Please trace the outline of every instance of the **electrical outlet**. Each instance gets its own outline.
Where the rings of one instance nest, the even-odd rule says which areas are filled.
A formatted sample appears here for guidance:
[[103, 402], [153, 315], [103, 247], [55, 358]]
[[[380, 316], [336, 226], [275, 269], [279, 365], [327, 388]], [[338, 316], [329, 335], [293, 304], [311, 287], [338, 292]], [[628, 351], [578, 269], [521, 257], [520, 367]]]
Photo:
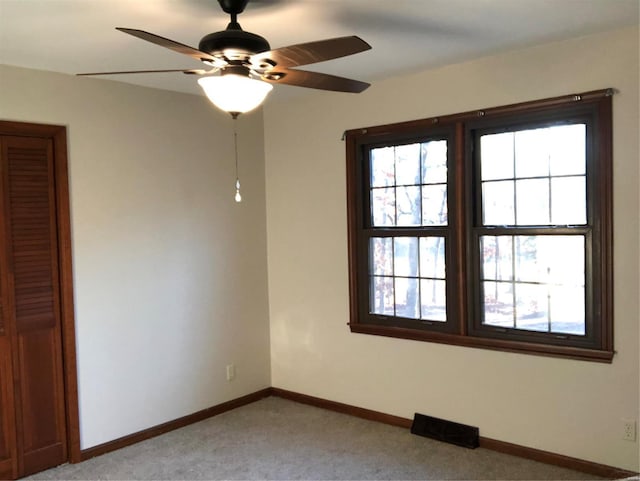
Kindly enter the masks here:
[[622, 439], [629, 441], [636, 441], [636, 421], [631, 419], [622, 419], [623, 425]]
[[226, 373], [227, 381], [231, 381], [235, 379], [236, 372], [235, 371], [235, 366], [234, 364], [230, 364], [226, 366]]

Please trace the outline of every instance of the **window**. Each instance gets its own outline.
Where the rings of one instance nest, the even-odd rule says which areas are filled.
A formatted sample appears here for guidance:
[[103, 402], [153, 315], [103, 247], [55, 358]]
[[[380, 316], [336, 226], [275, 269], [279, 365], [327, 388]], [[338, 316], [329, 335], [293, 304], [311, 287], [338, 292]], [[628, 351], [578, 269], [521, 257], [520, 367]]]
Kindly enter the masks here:
[[613, 355], [612, 331], [611, 188], [611, 89], [411, 122], [347, 131], [347, 147], [351, 330], [356, 332], [488, 348], [610, 362]]
[[367, 262], [368, 311], [384, 320], [390, 316], [395, 317], [395, 323], [409, 328], [417, 321], [445, 329], [449, 328], [447, 321], [446, 245], [450, 237], [448, 215], [448, 176], [452, 133], [446, 130], [415, 139], [405, 139], [401, 142], [373, 144], [367, 148], [368, 160], [364, 166], [364, 175], [368, 179], [365, 203], [369, 217], [366, 222], [371, 228], [363, 232]]

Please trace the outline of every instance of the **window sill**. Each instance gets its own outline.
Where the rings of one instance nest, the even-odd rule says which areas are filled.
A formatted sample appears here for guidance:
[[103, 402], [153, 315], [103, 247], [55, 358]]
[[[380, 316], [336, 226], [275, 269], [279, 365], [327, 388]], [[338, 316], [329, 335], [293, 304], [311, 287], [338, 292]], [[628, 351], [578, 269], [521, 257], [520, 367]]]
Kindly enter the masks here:
[[602, 350], [560, 346], [525, 342], [465, 336], [440, 332], [424, 331], [390, 326], [372, 325], [349, 323], [351, 332], [420, 341], [433, 342], [452, 345], [536, 355], [605, 363], [611, 363], [615, 352]]

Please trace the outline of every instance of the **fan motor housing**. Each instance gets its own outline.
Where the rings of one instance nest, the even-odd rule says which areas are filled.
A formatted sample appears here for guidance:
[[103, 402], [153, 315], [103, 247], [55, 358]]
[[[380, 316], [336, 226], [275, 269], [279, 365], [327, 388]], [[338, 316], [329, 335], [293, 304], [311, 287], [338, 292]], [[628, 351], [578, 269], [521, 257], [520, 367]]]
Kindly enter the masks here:
[[246, 6], [249, 0], [218, 0], [219, 3], [224, 12], [230, 14], [238, 14], [242, 13]]
[[260, 53], [271, 49], [267, 40], [262, 36], [242, 30], [228, 29], [223, 31], [211, 33], [201, 39], [198, 48], [199, 50], [210, 54], [221, 53], [228, 49], [250, 52], [251, 54]]

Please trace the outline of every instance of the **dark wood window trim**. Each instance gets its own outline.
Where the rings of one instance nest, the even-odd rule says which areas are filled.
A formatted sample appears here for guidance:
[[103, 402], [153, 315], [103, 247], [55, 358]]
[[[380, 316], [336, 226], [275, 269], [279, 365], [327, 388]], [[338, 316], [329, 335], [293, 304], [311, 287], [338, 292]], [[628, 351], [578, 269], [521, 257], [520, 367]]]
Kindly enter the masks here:
[[[613, 357], [612, 186], [611, 103], [612, 89], [607, 89], [529, 102], [407, 122], [346, 131], [348, 236], [349, 247], [350, 328], [352, 332], [481, 348], [611, 363]], [[475, 267], [479, 257], [474, 239], [480, 229], [473, 214], [478, 199], [473, 172], [475, 159], [473, 155], [474, 136], [482, 130], [503, 126], [534, 125], [573, 117], [583, 119], [587, 123], [589, 148], [587, 154], [588, 225], [585, 229], [590, 255], [586, 261], [592, 277], [586, 294], [589, 307], [587, 336], [539, 336], [534, 333], [510, 332], [483, 329], [479, 322]], [[448, 243], [454, 253], [447, 253], [447, 303], [448, 321], [446, 326], [368, 314], [368, 236], [392, 236], [398, 229], [375, 228], [375, 235], [366, 220], [370, 214], [366, 191], [366, 151], [375, 146], [436, 137], [449, 134], [449, 210]], [[399, 228], [407, 235], [414, 235], [410, 228]]]

